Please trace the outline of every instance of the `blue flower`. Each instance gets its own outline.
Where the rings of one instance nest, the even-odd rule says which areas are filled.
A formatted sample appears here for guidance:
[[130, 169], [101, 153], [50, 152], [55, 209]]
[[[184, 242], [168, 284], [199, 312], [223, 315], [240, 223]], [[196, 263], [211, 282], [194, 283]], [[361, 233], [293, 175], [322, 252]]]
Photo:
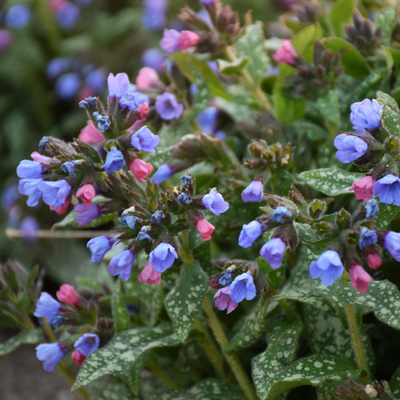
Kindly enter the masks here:
[[252, 300], [256, 295], [256, 290], [253, 279], [252, 275], [247, 273], [243, 273], [235, 278], [234, 282], [230, 286], [230, 291], [229, 296], [235, 303], [239, 303], [246, 298], [246, 300]]
[[209, 209], [213, 214], [218, 215], [219, 215], [223, 213], [229, 209], [229, 203], [225, 201], [222, 195], [218, 193], [216, 188], [213, 188], [210, 192], [209, 194], [205, 195], [202, 199], [202, 203], [206, 209]]
[[43, 192], [43, 200], [47, 205], [52, 206], [56, 209], [64, 204], [67, 198], [71, 191], [71, 187], [66, 180], [62, 180], [53, 182], [44, 181], [39, 185], [39, 189]]
[[157, 210], [151, 217], [151, 222], [156, 223], [160, 223], [164, 216], [163, 212], [161, 210]]
[[381, 108], [377, 100], [373, 99], [373, 100], [366, 99], [361, 102], [356, 102], [351, 105], [351, 111], [350, 119], [353, 125], [354, 125], [354, 129], [358, 128], [365, 129], [372, 129], [377, 128], [380, 124], [380, 116]]
[[318, 260], [311, 263], [310, 267], [309, 272], [312, 278], [320, 278], [325, 286], [329, 286], [333, 284], [337, 279], [340, 279], [343, 273], [344, 269], [343, 265], [338, 252], [332, 250], [328, 250], [321, 254]]
[[392, 174], [388, 174], [382, 178], [377, 181], [374, 185], [373, 190], [373, 195], [379, 195], [379, 199], [382, 203], [389, 204], [395, 204], [396, 206], [400, 206], [400, 178]]
[[73, 177], [76, 177], [75, 170], [77, 166], [77, 162], [75, 161], [71, 161], [73, 162], [65, 162], [61, 165], [61, 169], [66, 173]]
[[173, 53], [178, 51], [179, 49], [179, 40], [180, 32], [177, 31], [173, 29], [164, 29], [163, 36], [163, 37], [160, 41], [160, 47], [165, 51], [168, 53]]
[[341, 134], [336, 137], [334, 141], [334, 145], [338, 150], [336, 153], [337, 158], [343, 163], [349, 163], [356, 160], [365, 155], [368, 149], [367, 143], [363, 140], [356, 136]]
[[39, 163], [34, 161], [26, 160], [22, 160], [18, 166], [17, 169], [17, 174], [19, 178], [30, 179], [36, 179], [40, 178], [43, 171], [43, 166]]
[[286, 207], [280, 206], [281, 207], [277, 207], [273, 212], [271, 216], [271, 222], [279, 222], [277, 223], [283, 224], [286, 222], [285, 217], [289, 217], [288, 218], [292, 217], [292, 214]]
[[112, 258], [108, 266], [108, 270], [113, 277], [119, 275], [119, 278], [126, 281], [130, 278], [132, 265], [135, 259], [135, 256], [131, 250], [126, 249], [121, 252]]
[[26, 5], [22, 4], [16, 4], [10, 8], [5, 16], [5, 22], [7, 26], [16, 29], [21, 29], [25, 27], [29, 22], [31, 17], [31, 13], [29, 9]]
[[49, 142], [48, 138], [46, 137], [44, 137], [40, 140], [39, 145], [39, 151], [43, 152], [44, 151], [46, 146]]
[[115, 242], [115, 238], [104, 236], [100, 236], [90, 239], [87, 244], [87, 248], [91, 251], [91, 263], [99, 263], [103, 259], [105, 255], [112, 247]]
[[215, 1], [213, 0], [200, 0], [201, 3], [205, 5], [210, 5]]
[[90, 72], [86, 78], [86, 84], [90, 87], [96, 92], [94, 93], [98, 93], [104, 88], [105, 84], [106, 76], [105, 72], [101, 69], [97, 69], [97, 70]]
[[155, 183], [160, 184], [173, 175], [174, 171], [172, 167], [166, 164], [160, 166], [156, 172], [151, 178], [150, 180]]
[[137, 218], [132, 215], [129, 215], [129, 211], [125, 210], [122, 214], [120, 218], [122, 226], [127, 226], [134, 231]]
[[147, 127], [148, 126], [143, 126], [136, 132], [131, 136], [131, 145], [141, 151], [151, 152], [155, 152], [154, 148], [158, 145], [160, 140], [158, 135], [154, 135]]
[[146, 232], [146, 227], [142, 227], [140, 230], [138, 235], [136, 239], [134, 240], [137, 241], [148, 240], [150, 242], [154, 241], [153, 240]]
[[41, 228], [39, 224], [35, 218], [30, 216], [27, 216], [22, 219], [19, 229], [23, 232], [24, 236], [23, 235], [23, 240], [30, 242], [34, 242], [39, 240], [32, 235]]
[[28, 196], [27, 204], [30, 208], [31, 207], [37, 206], [43, 194], [41, 190], [39, 189], [40, 185], [43, 181], [42, 179], [21, 179], [19, 183], [18, 189], [19, 193]]
[[282, 264], [282, 260], [285, 252], [286, 246], [285, 242], [280, 238], [273, 238], [263, 245], [260, 251], [260, 255], [266, 259], [270, 265], [272, 269], [276, 269], [280, 268]]
[[225, 286], [230, 285], [232, 282], [231, 270], [228, 268], [225, 272], [223, 276], [220, 278], [219, 283], [220, 285]]
[[80, 9], [74, 4], [68, 1], [66, 1], [60, 5], [57, 9], [55, 13], [55, 18], [59, 26], [65, 31], [70, 31], [74, 27], [78, 20], [80, 16]]
[[93, 107], [96, 107], [97, 103], [97, 98], [92, 96], [91, 97], [85, 98], [86, 99], [80, 101], [79, 104], [79, 108], [87, 109], [90, 103]]
[[205, 133], [208, 134], [212, 133], [213, 135], [216, 131], [216, 122], [218, 115], [218, 109], [215, 107], [208, 107], [202, 112], [197, 116], [196, 121], [201, 130]]
[[107, 154], [106, 163], [101, 166], [105, 169], [108, 174], [118, 171], [123, 168], [126, 164], [123, 154], [118, 149], [114, 148]]
[[119, 73], [115, 76], [111, 73], [110, 73], [107, 79], [109, 95], [109, 99], [115, 97], [119, 99], [123, 97], [127, 92], [130, 84], [128, 76], [126, 73]]
[[99, 207], [97, 204], [92, 204], [88, 206], [84, 206], [86, 205], [79, 203], [74, 206], [74, 207], [73, 211], [77, 212], [76, 219], [78, 226], [85, 225], [89, 224], [92, 221], [98, 218], [101, 214]]
[[109, 117], [105, 115], [100, 115], [97, 111], [93, 113], [93, 115], [96, 119], [97, 123], [98, 121], [97, 128], [98, 130], [103, 133], [109, 129], [111, 125], [111, 122]]
[[377, 234], [376, 232], [365, 227], [363, 227], [360, 233], [359, 240], [359, 248], [362, 249], [365, 247], [374, 243], [377, 243], [378, 239]]
[[81, 81], [79, 75], [76, 73], [67, 73], [69, 74], [64, 74], [60, 76], [57, 80], [55, 85], [55, 89], [61, 99], [66, 100], [70, 100], [75, 96], [79, 89], [81, 85]]
[[174, 247], [167, 243], [161, 243], [150, 253], [149, 262], [153, 264], [153, 269], [158, 272], [162, 273], [171, 267], [176, 259], [179, 257]]
[[263, 198], [263, 190], [264, 186], [262, 182], [257, 180], [252, 182], [243, 190], [243, 191], [241, 195], [243, 201], [246, 202], [261, 202]]
[[32, 314], [38, 318], [45, 317], [48, 323], [51, 324], [54, 318], [59, 314], [61, 306], [59, 302], [55, 300], [52, 296], [45, 292], [42, 292], [40, 297], [36, 305], [36, 311]]
[[74, 344], [74, 346], [78, 352], [87, 357], [90, 354], [94, 351], [97, 350], [100, 344], [100, 340], [98, 336], [95, 334], [89, 333], [85, 333], [84, 335], [77, 340]]
[[150, 30], [155, 31], [160, 30], [165, 27], [167, 21], [166, 17], [166, 13], [168, 5], [167, 0], [144, 0], [143, 4], [144, 6], [144, 12], [142, 20], [145, 27]]
[[259, 238], [262, 234], [263, 230], [263, 227], [261, 223], [257, 221], [253, 221], [248, 224], [244, 224], [242, 227], [242, 231], [240, 232], [239, 239], [239, 245], [244, 248], [246, 248], [251, 247], [255, 240]]
[[375, 218], [376, 213], [379, 213], [379, 209], [377, 203], [375, 199], [372, 199], [368, 200], [365, 207], [366, 209], [366, 217], [369, 218]]
[[157, 97], [155, 104], [155, 109], [160, 115], [162, 119], [167, 120], [171, 120], [180, 117], [182, 113], [184, 108], [182, 104], [178, 103], [174, 95], [170, 93], [166, 92], [161, 95]]
[[119, 103], [122, 108], [127, 108], [131, 111], [137, 111], [138, 108], [140, 104], [145, 103], [150, 104], [150, 100], [148, 96], [139, 92], [136, 92], [132, 93], [128, 92], [120, 99]]
[[386, 234], [386, 235], [384, 239], [384, 246], [389, 252], [396, 261], [400, 262], [400, 233], [399, 233], [391, 231]]
[[184, 204], [188, 204], [192, 203], [192, 200], [190, 200], [188, 195], [185, 193], [181, 193], [180, 195], [179, 193], [178, 200], [180, 201], [184, 203]]
[[163, 68], [164, 56], [163, 52], [158, 49], [154, 48], [152, 49], [148, 49], [143, 52], [141, 56], [141, 61], [144, 66], [152, 68], [159, 72], [161, 72]]
[[68, 58], [56, 58], [51, 60], [48, 64], [46, 68], [46, 73], [49, 78], [55, 78], [60, 75], [67, 71], [71, 64], [71, 60]]
[[52, 324], [52, 325], [54, 328], [58, 328], [61, 324], [63, 324], [66, 319], [64, 316], [57, 316], [53, 319]]
[[62, 349], [61, 344], [57, 343], [45, 344], [40, 344], [35, 348], [37, 357], [39, 361], [44, 361], [44, 367], [43, 367], [45, 371], [53, 371], [56, 367], [56, 366], [62, 359], [66, 355], [66, 351]]
[[187, 185], [191, 185], [192, 181], [191, 175], [190, 177], [188, 174], [185, 174], [180, 177], [180, 180], [182, 180], [182, 188], [183, 188]]

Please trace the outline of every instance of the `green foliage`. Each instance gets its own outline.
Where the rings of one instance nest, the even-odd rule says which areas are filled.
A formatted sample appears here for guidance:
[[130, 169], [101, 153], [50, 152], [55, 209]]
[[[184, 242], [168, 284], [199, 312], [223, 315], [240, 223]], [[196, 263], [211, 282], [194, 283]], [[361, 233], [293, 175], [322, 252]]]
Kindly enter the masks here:
[[393, 28], [394, 28], [397, 16], [398, 0], [395, 0], [392, 5], [384, 9], [378, 13], [376, 21], [376, 25], [382, 29], [382, 39], [384, 44], [386, 45], [390, 43]]
[[121, 332], [127, 330], [129, 327], [129, 314], [127, 309], [121, 296], [121, 281], [117, 280], [114, 286], [114, 289], [112, 297], [111, 302], [112, 313], [116, 331]]
[[383, 203], [379, 203], [379, 213], [376, 215], [375, 224], [378, 228], [384, 229], [388, 227], [390, 223], [398, 214], [400, 210], [400, 207], [394, 205], [390, 205]]
[[355, 7], [357, 2], [356, 0], [340, 0], [334, 3], [329, 16], [332, 27], [334, 32], [337, 37], [344, 37], [344, 29], [343, 24], [349, 24]]
[[43, 333], [40, 328], [30, 331], [22, 331], [4, 343], [0, 343], [0, 358], [5, 355], [10, 353], [16, 349], [23, 344], [39, 344], [43, 339]]

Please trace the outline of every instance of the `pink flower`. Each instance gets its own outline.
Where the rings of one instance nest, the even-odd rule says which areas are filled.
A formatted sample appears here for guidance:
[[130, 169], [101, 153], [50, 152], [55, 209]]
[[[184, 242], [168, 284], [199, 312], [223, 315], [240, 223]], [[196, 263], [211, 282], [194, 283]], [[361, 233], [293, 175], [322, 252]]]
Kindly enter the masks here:
[[138, 111], [137, 109], [138, 115], [138, 119], [140, 120], [145, 119], [149, 112], [149, 104], [148, 106], [147, 102], [142, 102], [138, 107]]
[[184, 51], [188, 49], [193, 46], [196, 46], [200, 41], [200, 36], [196, 33], [191, 31], [183, 30], [185, 31], [181, 31], [181, 32], [178, 39], [179, 46], [179, 50]]
[[33, 160], [34, 161], [42, 164], [46, 164], [50, 163], [53, 159], [54, 158], [44, 156], [39, 153], [35, 151], [31, 153], [31, 157]]
[[154, 270], [153, 267], [153, 263], [147, 262], [146, 266], [144, 268], [140, 273], [138, 276], [138, 279], [140, 283], [146, 282], [150, 285], [154, 284], [159, 285], [161, 284], [161, 273]]
[[86, 206], [90, 206], [95, 195], [95, 187], [91, 184], [85, 184], [77, 191], [76, 196], [77, 197], [82, 199], [84, 205]]
[[215, 228], [214, 226], [204, 219], [199, 219], [196, 224], [196, 228], [200, 234], [202, 238], [202, 240], [206, 241], [211, 240], [211, 236]]
[[375, 253], [371, 253], [367, 255], [367, 263], [369, 267], [375, 270], [379, 268], [382, 264], [382, 260], [379, 254]]
[[299, 56], [293, 46], [289, 40], [284, 39], [283, 41], [282, 39], [282, 45], [276, 52], [273, 56], [274, 59], [278, 62], [282, 62], [291, 65], [295, 65], [296, 63], [296, 58]]
[[214, 298], [216, 298], [215, 305], [220, 311], [227, 309], [227, 314], [231, 313], [231, 312], [237, 308], [238, 304], [233, 301], [229, 296], [230, 290], [229, 286], [227, 286], [223, 288], [218, 290], [215, 295]]
[[81, 366], [85, 360], [86, 358], [86, 356], [82, 355], [80, 352], [76, 351], [74, 351], [71, 356], [72, 360], [76, 363], [77, 366]]
[[67, 0], [50, 0], [49, 3], [49, 5], [52, 11], [54, 12], [58, 10], [66, 1]]
[[84, 99], [95, 95], [96, 94], [94, 90], [90, 87], [88, 86], [86, 86], [80, 90], [77, 96], [77, 100], [79, 101], [84, 100]]
[[368, 291], [368, 284], [371, 280], [371, 276], [359, 265], [355, 264], [349, 271], [353, 288], [358, 288], [359, 292], [364, 293]]
[[364, 176], [366, 177], [360, 179], [353, 183], [352, 187], [348, 190], [350, 191], [354, 190], [355, 191], [355, 195], [357, 200], [361, 200], [367, 201], [371, 199], [372, 198], [373, 190], [374, 185], [376, 181], [375, 180], [372, 176]]
[[136, 83], [139, 88], [144, 89], [150, 89], [156, 87], [159, 81], [159, 77], [157, 72], [155, 69], [148, 67], [144, 67], [139, 70], [139, 73], [136, 79]]
[[57, 293], [57, 297], [60, 302], [63, 302], [72, 306], [75, 305], [79, 304], [79, 299], [77, 295], [73, 286], [66, 284], [61, 285], [59, 292], [58, 290]]
[[58, 208], [54, 209], [54, 206], [50, 206], [50, 210], [54, 211], [59, 215], [63, 215], [67, 210], [71, 200], [71, 198], [72, 197], [68, 196], [64, 203], [60, 206]]
[[146, 162], [140, 159], [135, 159], [129, 165], [130, 169], [136, 178], [141, 181], [144, 181], [153, 169], [153, 167], [150, 163], [146, 163]]
[[78, 137], [78, 139], [82, 141], [90, 144], [97, 143], [104, 141], [104, 136], [99, 132], [95, 126], [92, 121], [89, 120], [87, 124], [81, 131]]

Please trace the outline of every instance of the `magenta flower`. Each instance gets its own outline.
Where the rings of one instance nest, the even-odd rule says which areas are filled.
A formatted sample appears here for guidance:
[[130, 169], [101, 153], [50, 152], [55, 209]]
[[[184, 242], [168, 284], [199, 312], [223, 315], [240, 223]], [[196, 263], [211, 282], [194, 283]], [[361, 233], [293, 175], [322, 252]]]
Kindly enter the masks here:
[[292, 44], [289, 40], [284, 39], [283, 41], [282, 39], [282, 45], [276, 52], [273, 56], [274, 59], [278, 62], [282, 62], [291, 65], [295, 65], [296, 63], [296, 59], [298, 55]]
[[227, 286], [223, 288], [218, 290], [214, 296], [215, 300], [215, 305], [220, 311], [227, 310], [227, 314], [231, 313], [231, 312], [237, 308], [238, 304], [233, 301], [230, 296], [230, 288], [231, 287]]

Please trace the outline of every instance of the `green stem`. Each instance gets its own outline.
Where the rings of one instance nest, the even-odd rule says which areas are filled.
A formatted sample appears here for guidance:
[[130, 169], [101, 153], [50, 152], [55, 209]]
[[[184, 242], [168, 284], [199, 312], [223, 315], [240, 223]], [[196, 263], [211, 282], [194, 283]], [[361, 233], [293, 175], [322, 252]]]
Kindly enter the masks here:
[[295, 312], [294, 312], [285, 299], [282, 299], [278, 301], [279, 305], [283, 308], [290, 318], [294, 321], [299, 320], [299, 318]]
[[155, 376], [161, 380], [167, 387], [169, 389], [175, 389], [178, 387], [164, 371], [156, 364], [152, 361], [147, 362], [147, 366]]
[[192, 255], [190, 251], [188, 252], [184, 249], [180, 242], [178, 238], [175, 238], [176, 245], [177, 243], [179, 257], [181, 258], [185, 265], [187, 267], [191, 266], [194, 262], [193, 256]]
[[35, 328], [35, 327], [27, 314], [24, 310], [20, 309], [20, 313], [23, 318], [24, 322], [26, 323], [26, 327], [28, 331], [34, 330]]
[[[242, 366], [236, 356], [232, 354], [225, 353], [224, 355], [234, 374], [237, 380], [247, 399], [248, 400], [258, 400], [258, 398], [251, 382], [247, 376]], [[227, 347], [229, 343], [215, 313], [207, 295], [206, 295], [203, 301], [203, 308], [209, 322], [209, 324], [222, 350]]]
[[46, 38], [47, 37], [54, 53], [57, 54], [59, 51], [60, 36], [60, 32], [56, 23], [54, 19], [53, 14], [50, 8], [48, 0], [39, 0], [37, 1], [40, 14], [45, 28], [47, 32]]

